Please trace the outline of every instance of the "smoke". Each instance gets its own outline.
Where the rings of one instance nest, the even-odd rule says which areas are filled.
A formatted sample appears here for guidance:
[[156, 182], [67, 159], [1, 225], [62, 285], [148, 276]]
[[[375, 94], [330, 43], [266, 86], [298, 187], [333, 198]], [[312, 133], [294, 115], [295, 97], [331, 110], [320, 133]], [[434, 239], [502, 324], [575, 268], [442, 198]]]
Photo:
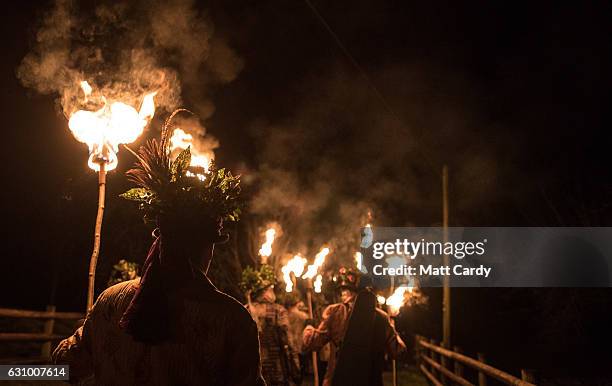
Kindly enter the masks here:
[[[192, 115], [184, 114], [182, 115], [178, 115], [173, 119], [172, 126], [175, 129], [180, 129], [192, 137], [189, 143], [192, 155], [192, 162], [195, 157], [205, 156], [208, 162], [209, 161], [214, 159], [214, 150], [219, 147], [219, 143], [217, 139], [212, 136], [207, 134], [207, 130], [198, 117]], [[181, 148], [176, 148], [173, 155], [176, 156], [180, 152]], [[201, 167], [205, 165], [197, 165]]]
[[222, 38], [215, 36], [213, 24], [206, 15], [196, 9], [192, 0], [114, 2], [92, 3], [57, 0], [43, 19], [36, 34], [32, 50], [23, 60], [17, 71], [17, 76], [25, 86], [44, 94], [55, 94], [61, 112], [68, 117], [76, 110], [83, 108], [84, 98], [79, 82], [86, 80], [97, 94], [111, 100], [119, 100], [137, 107], [144, 94], [156, 91], [156, 107], [171, 111], [183, 104], [183, 96], [188, 95], [189, 107], [203, 119], [208, 118], [215, 110], [209, 94], [214, 86], [232, 81], [242, 69], [242, 61]]
[[[301, 84], [293, 92], [300, 97], [292, 115], [282, 121], [256, 125], [253, 131], [257, 139], [260, 186], [251, 203], [251, 210], [265, 218], [276, 219], [295, 238], [294, 250], [314, 252], [324, 243], [331, 242], [336, 255], [333, 260], [350, 264], [358, 243], [360, 228], [369, 222], [376, 226], [438, 225], [441, 221], [441, 168], [446, 162], [451, 165], [452, 207], [455, 220], [461, 212], [477, 209], [497, 188], [497, 165], [481, 134], [484, 125], [475, 103], [476, 98], [465, 91], [471, 88], [459, 75], [416, 67], [382, 68], [371, 75], [384, 94], [386, 100], [381, 100], [353, 70], [333, 67], [329, 73]], [[371, 221], [367, 217], [370, 210], [373, 216]]]

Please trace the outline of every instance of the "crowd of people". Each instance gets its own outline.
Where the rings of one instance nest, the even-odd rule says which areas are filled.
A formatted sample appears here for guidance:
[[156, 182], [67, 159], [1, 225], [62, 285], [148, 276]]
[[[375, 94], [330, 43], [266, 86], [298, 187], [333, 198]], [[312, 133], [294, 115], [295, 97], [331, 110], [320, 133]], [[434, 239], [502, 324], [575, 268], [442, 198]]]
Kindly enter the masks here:
[[71, 382], [100, 385], [212, 385], [247, 386], [300, 384], [309, 366], [318, 366], [317, 362], [307, 362], [308, 353], [317, 352], [327, 363], [323, 386], [381, 386], [385, 354], [394, 357], [405, 348], [388, 315], [378, 308], [375, 295], [355, 272], [342, 269], [336, 281], [341, 301], [326, 307], [317, 323], [306, 315], [300, 298], [288, 298], [285, 305], [277, 304], [274, 289], [275, 280], [270, 269], [263, 269], [269, 274], [256, 276], [246, 306], [216, 288], [207, 275], [216, 244], [228, 240], [222, 232], [224, 219], [237, 219], [236, 201], [239, 180], [222, 170], [210, 170], [205, 184], [187, 174], [189, 154], [181, 155], [173, 162], [169, 158], [167, 130], [163, 129], [161, 141], [150, 140], [138, 153], [138, 163], [127, 175], [138, 187], [123, 196], [137, 202], [149, 220], [154, 219], [157, 229], [140, 277], [115, 284], [102, 292], [79, 328], [68, 338], [60, 342], [52, 355], [54, 364], [69, 364]]
[[[262, 280], [259, 287], [252, 293], [253, 301], [249, 301], [248, 308], [258, 327], [263, 376], [268, 385], [283, 386], [300, 384], [306, 374], [311, 374], [315, 365], [320, 371], [320, 383], [324, 386], [339, 385], [357, 385], [361, 382], [365, 385], [382, 385], [382, 375], [385, 358], [394, 358], [405, 349], [405, 345], [395, 329], [392, 319], [381, 309], [376, 306], [375, 296], [369, 288], [365, 287], [360, 288], [358, 273], [342, 267], [334, 279], [340, 301], [325, 307], [317, 324], [306, 312], [306, 307], [299, 295], [291, 294], [285, 297], [284, 306], [277, 303], [273, 282]], [[350, 365], [350, 371], [343, 371], [342, 361]], [[318, 356], [307, 355], [315, 351]]]

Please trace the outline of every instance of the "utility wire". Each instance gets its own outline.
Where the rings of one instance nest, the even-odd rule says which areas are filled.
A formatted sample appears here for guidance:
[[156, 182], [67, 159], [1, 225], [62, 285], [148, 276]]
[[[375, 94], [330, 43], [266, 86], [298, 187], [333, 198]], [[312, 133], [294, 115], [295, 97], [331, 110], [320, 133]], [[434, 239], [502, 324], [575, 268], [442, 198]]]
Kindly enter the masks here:
[[[388, 102], [384, 96], [379, 90], [363, 68], [351, 54], [338, 36], [312, 3], [310, 0], [304, 0], [307, 5], [321, 24], [332, 37], [334, 41], [346, 57], [357, 70], [382, 103], [384, 107], [387, 111], [400, 125], [405, 127], [404, 123]], [[427, 164], [434, 170], [434, 173], [439, 174], [439, 168], [435, 167], [434, 163], [425, 152], [417, 143], [423, 143], [415, 135], [414, 139], [417, 144], [417, 146]], [[394, 129], [394, 133], [397, 138], [397, 129]]]

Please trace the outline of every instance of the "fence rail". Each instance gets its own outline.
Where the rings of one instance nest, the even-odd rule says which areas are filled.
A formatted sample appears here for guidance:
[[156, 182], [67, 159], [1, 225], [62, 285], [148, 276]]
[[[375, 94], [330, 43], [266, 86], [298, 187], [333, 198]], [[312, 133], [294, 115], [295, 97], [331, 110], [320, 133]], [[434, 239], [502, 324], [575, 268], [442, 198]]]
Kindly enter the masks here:
[[84, 317], [84, 315], [80, 313], [74, 312], [54, 312], [54, 306], [48, 306], [46, 311], [37, 311], [14, 309], [0, 308], [0, 317], [5, 318], [17, 318], [40, 319], [61, 319], [76, 320]]
[[[488, 377], [507, 385], [518, 386], [535, 386], [533, 375], [527, 370], [521, 370], [521, 378], [516, 377], [508, 373], [493, 367], [485, 363], [484, 355], [478, 353], [478, 359], [471, 358], [461, 353], [457, 347], [453, 350], [437, 345], [433, 340], [425, 338], [421, 336], [416, 336], [416, 353], [419, 367], [422, 372], [433, 385], [438, 386], [442, 386], [450, 384], [457, 384], [463, 386], [486, 386]], [[468, 367], [474, 369], [478, 374], [476, 383], [474, 383], [464, 377], [464, 367]], [[453, 369], [450, 368], [449, 362], [454, 362]]]
[[35, 319], [44, 319], [43, 331], [39, 332], [15, 333], [17, 332], [0, 332], [0, 342], [42, 342], [40, 353], [40, 357], [30, 358], [0, 358], [0, 363], [5, 364], [41, 364], [49, 361], [51, 352], [51, 343], [65, 338], [65, 335], [54, 334], [55, 320], [59, 319], [66, 320], [77, 320], [83, 318], [84, 314], [73, 312], [56, 312], [55, 306], [47, 306], [46, 311], [27, 310], [0, 308], [0, 318]]

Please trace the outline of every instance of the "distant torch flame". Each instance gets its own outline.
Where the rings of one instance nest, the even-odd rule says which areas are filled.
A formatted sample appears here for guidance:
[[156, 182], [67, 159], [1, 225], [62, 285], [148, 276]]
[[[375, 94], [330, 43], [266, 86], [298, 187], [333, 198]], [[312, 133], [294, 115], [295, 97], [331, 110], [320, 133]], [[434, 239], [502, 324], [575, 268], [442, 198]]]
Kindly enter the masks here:
[[355, 252], [354, 256], [355, 258], [357, 269], [361, 271], [363, 263], [363, 257], [361, 253], [362, 252]]
[[307, 272], [301, 277], [304, 279], [311, 279], [315, 277], [318, 273], [318, 269], [322, 266], [325, 261], [326, 256], [330, 253], [330, 249], [324, 246], [317, 254], [313, 263], [307, 267]]
[[299, 277], [303, 273], [307, 260], [300, 255], [301, 254], [296, 254], [292, 259], [287, 262], [281, 269], [286, 286], [286, 292], [292, 292], [294, 284], [290, 273], [294, 273], [294, 277]]
[[270, 257], [272, 253], [272, 245], [275, 239], [276, 231], [274, 228], [270, 228], [266, 230], [265, 235], [265, 241], [262, 245], [259, 251], [259, 254], [262, 258], [262, 263], [266, 263], [268, 257]]
[[389, 314], [392, 316], [396, 316], [399, 312], [401, 308], [406, 302], [407, 298], [406, 293], [411, 294], [414, 288], [411, 286], [401, 286], [396, 288], [394, 292], [391, 296], [387, 298], [385, 302], [388, 307]]
[[322, 275], [318, 274], [320, 275], [317, 275], [314, 282], [313, 283], [314, 292], [317, 293], [321, 293], [322, 287]]
[[[176, 128], [173, 133], [170, 139], [171, 151], [177, 150], [183, 150], [190, 147], [191, 157], [191, 161], [190, 166], [202, 168], [206, 173], [209, 170], [210, 162], [213, 158], [211, 153], [205, 153], [200, 151], [195, 145], [193, 136], [180, 128]], [[205, 180], [205, 175], [188, 171], [186, 175], [197, 177], [202, 180]]]
[[92, 92], [92, 88], [91, 87], [87, 81], [81, 81], [80, 84], [81, 88], [84, 93], [85, 97], [85, 100], [88, 100], [87, 99]]
[[[69, 117], [69, 127], [74, 137], [79, 141], [88, 145], [90, 154], [88, 162], [89, 167], [96, 171], [100, 170], [100, 163], [104, 163], [107, 171], [116, 168], [118, 161], [117, 157], [118, 145], [131, 143], [139, 137], [155, 112], [154, 98], [156, 91], [144, 96], [141, 106], [139, 111], [123, 102], [115, 101], [109, 104], [104, 97], [104, 106], [96, 111], [78, 110]], [[93, 90], [86, 81], [82, 81], [80, 85], [85, 95], [86, 100]]]
[[363, 273], [366, 274], [368, 273], [366, 266], [363, 263], [363, 256], [361, 252], [357, 251], [358, 252], [355, 252], [354, 256], [356, 264], [358, 270]]

